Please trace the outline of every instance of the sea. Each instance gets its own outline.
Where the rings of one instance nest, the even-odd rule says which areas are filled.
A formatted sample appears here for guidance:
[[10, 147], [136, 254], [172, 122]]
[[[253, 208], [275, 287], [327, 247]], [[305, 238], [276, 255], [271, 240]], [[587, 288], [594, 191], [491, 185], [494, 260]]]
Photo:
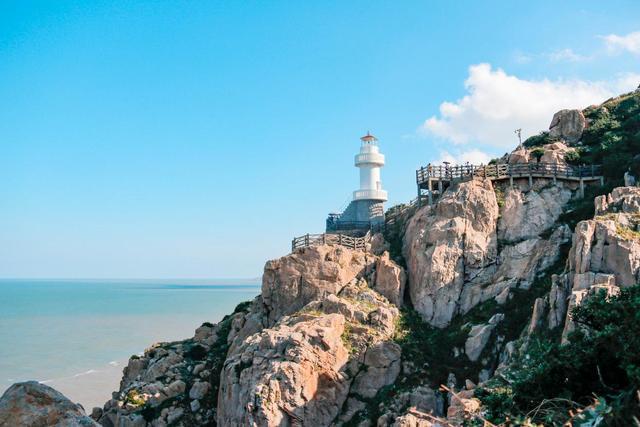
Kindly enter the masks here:
[[241, 302], [253, 299], [260, 291], [259, 279], [237, 280], [12, 280], [0, 279], [0, 395], [12, 384], [19, 381], [36, 380], [55, 388], [90, 412], [93, 407], [103, 405], [119, 387], [122, 371], [131, 355], [140, 354], [153, 343], [179, 340], [192, 337], [196, 328], [205, 322], [215, 323], [231, 312]]

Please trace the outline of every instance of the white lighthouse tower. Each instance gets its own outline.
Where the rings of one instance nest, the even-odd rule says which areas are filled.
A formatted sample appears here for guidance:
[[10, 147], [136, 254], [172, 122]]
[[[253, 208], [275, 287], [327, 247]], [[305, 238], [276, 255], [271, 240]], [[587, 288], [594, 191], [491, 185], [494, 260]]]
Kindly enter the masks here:
[[377, 138], [368, 132], [365, 136], [361, 137], [361, 144], [359, 153], [355, 155], [355, 165], [360, 171], [360, 188], [353, 192], [353, 199], [345, 211], [339, 214], [330, 214], [327, 220], [327, 231], [348, 231], [361, 232], [384, 224], [384, 202], [388, 199], [386, 191], [382, 189], [381, 176], [380, 172], [385, 163], [385, 156], [380, 153]]
[[380, 175], [380, 169], [385, 165], [385, 159], [384, 155], [380, 153], [376, 137], [367, 132], [367, 135], [360, 138], [362, 142], [359, 153], [355, 157], [355, 166], [360, 169], [360, 189], [353, 192], [353, 201], [364, 200], [369, 200], [379, 202], [388, 201], [387, 192], [383, 190]]

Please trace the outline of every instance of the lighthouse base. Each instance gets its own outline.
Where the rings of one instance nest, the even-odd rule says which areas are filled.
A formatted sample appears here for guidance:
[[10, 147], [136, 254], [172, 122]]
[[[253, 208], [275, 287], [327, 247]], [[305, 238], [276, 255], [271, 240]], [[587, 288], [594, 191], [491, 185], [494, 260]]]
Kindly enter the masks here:
[[347, 232], [351, 231], [356, 232], [363, 231], [365, 232], [370, 229], [380, 229], [384, 224], [384, 209], [383, 202], [376, 200], [355, 200], [350, 203], [345, 211], [340, 214], [330, 214], [326, 223], [326, 232]]

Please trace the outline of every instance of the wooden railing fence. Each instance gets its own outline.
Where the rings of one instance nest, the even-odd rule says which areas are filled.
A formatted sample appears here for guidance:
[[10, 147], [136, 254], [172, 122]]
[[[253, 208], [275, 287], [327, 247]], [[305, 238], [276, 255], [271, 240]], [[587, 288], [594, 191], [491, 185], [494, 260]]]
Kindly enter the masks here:
[[339, 245], [350, 249], [367, 251], [367, 245], [371, 239], [371, 233], [367, 232], [366, 236], [360, 237], [354, 237], [342, 234], [332, 234], [328, 233], [318, 234], [308, 234], [294, 238], [292, 241], [292, 252], [299, 248], [307, 247], [326, 244], [329, 245]]
[[421, 184], [427, 182], [429, 178], [434, 178], [442, 180], [453, 180], [471, 177], [498, 179], [513, 177], [537, 176], [553, 178], [553, 177], [562, 178], [594, 178], [602, 176], [602, 167], [599, 165], [588, 165], [578, 166], [564, 165], [553, 163], [532, 162], [528, 163], [511, 164], [467, 165], [456, 165], [452, 166], [444, 165], [431, 165], [422, 167], [416, 171], [417, 184]]

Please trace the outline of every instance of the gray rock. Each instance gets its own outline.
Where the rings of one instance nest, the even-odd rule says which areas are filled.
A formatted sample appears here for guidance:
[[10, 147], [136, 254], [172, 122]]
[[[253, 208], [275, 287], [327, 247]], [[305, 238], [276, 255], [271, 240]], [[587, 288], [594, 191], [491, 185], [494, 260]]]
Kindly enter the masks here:
[[552, 138], [559, 138], [564, 140], [569, 143], [574, 143], [580, 140], [586, 125], [586, 120], [581, 110], [569, 110], [565, 109], [555, 113], [549, 127], [549, 136]]
[[33, 381], [13, 384], [0, 398], [0, 426], [30, 426], [37, 427], [41, 426], [78, 427], [101, 426], [87, 416], [80, 405], [73, 403], [62, 394], [49, 386]]
[[465, 352], [468, 358], [472, 361], [477, 361], [489, 340], [490, 337], [497, 324], [504, 319], [504, 314], [500, 313], [495, 315], [489, 320], [488, 324], [475, 325], [472, 328], [465, 343]]
[[191, 388], [189, 392], [189, 397], [192, 399], [203, 399], [206, 395], [210, 389], [210, 385], [208, 382], [196, 381]]
[[103, 414], [103, 409], [100, 407], [94, 407], [90, 416], [92, 419], [96, 420], [96, 421], [100, 419]]
[[172, 411], [171, 408], [167, 416], [167, 422], [170, 426], [172, 424], [182, 417], [185, 411], [181, 408], [174, 408]]
[[172, 397], [177, 396], [177, 395], [185, 392], [186, 386], [185, 382], [181, 380], [175, 380], [166, 387], [163, 391], [167, 397], [171, 398]]
[[404, 269], [389, 259], [389, 253], [387, 252], [381, 255], [376, 264], [376, 277], [374, 289], [382, 295], [386, 297], [390, 302], [398, 307], [402, 306], [406, 279]]
[[351, 390], [361, 396], [368, 398], [374, 397], [380, 388], [393, 383], [400, 371], [401, 365], [401, 349], [399, 345], [393, 342], [382, 342], [368, 349], [365, 355], [364, 363], [367, 368], [360, 373], [355, 379], [353, 384]]

